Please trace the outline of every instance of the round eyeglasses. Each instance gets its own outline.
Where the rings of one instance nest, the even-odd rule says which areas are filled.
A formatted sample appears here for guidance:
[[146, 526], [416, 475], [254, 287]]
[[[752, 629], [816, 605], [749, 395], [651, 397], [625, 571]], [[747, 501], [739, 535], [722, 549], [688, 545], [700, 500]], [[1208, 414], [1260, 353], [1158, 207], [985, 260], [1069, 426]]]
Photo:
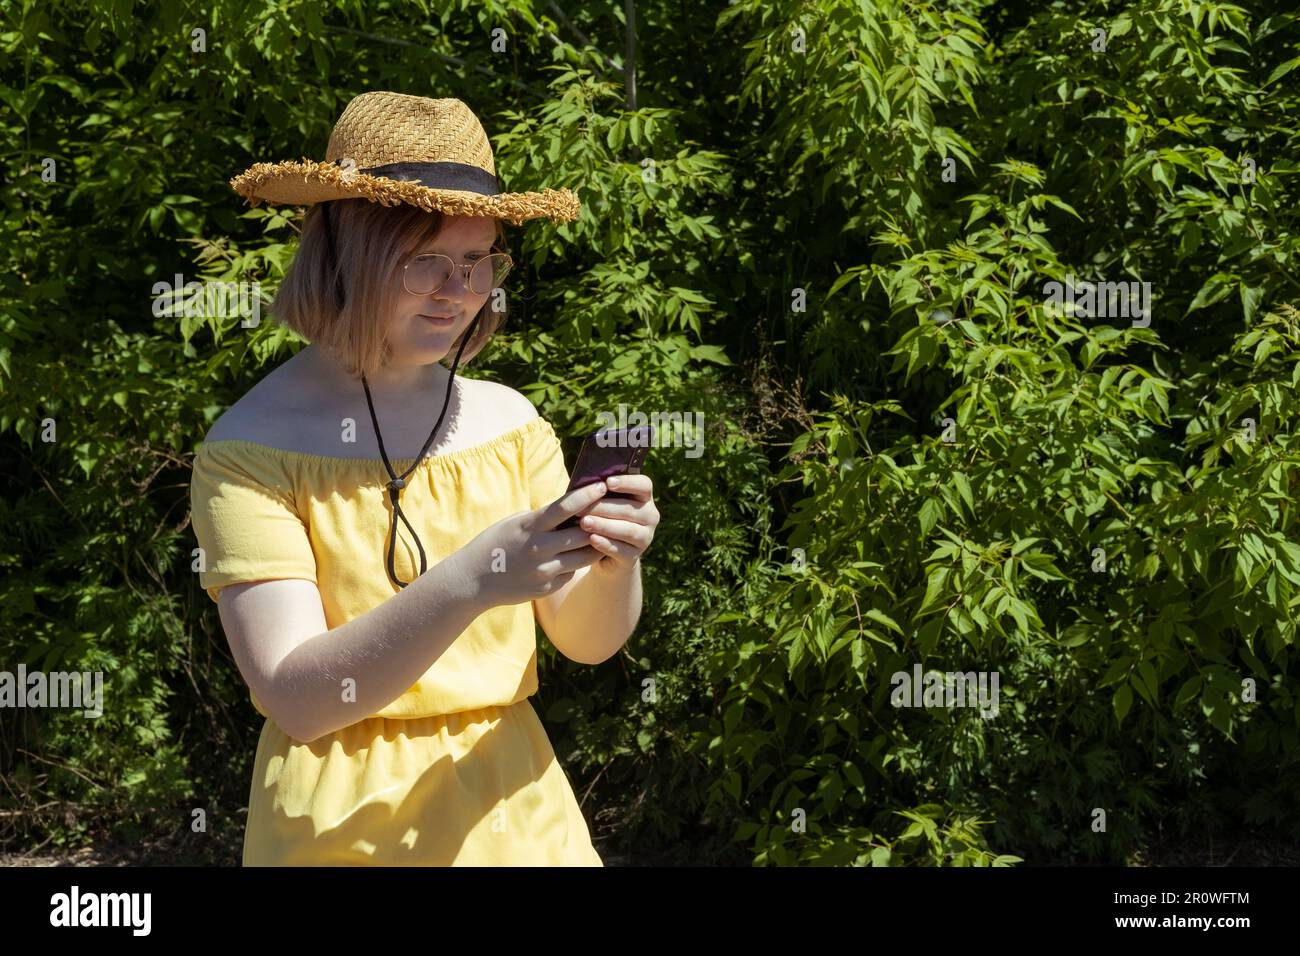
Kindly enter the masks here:
[[415, 256], [403, 268], [403, 285], [406, 291], [414, 295], [428, 295], [441, 289], [450, 278], [454, 270], [459, 269], [466, 278], [471, 292], [476, 295], [485, 295], [494, 288], [498, 287], [513, 267], [513, 260], [507, 253], [492, 253], [469, 263], [457, 265], [449, 256], [441, 254], [423, 254]]

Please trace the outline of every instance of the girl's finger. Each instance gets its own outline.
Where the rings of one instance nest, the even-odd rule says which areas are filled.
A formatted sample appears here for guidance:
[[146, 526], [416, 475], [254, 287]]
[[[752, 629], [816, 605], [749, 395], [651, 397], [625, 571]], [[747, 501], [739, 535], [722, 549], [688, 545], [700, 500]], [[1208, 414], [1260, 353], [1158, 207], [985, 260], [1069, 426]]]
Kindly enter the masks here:
[[646, 513], [646, 501], [629, 499], [625, 500], [603, 498], [583, 513], [585, 515], [594, 515], [631, 521], [635, 523], [644, 523], [637, 519]]
[[580, 528], [590, 533], [597, 533], [611, 540], [624, 542], [640, 548], [648, 544], [648, 539], [643, 543], [643, 538], [648, 538], [645, 526], [629, 521], [597, 517], [587, 515], [580, 520]]
[[640, 552], [628, 545], [615, 542], [600, 535], [592, 534], [590, 538], [593, 547], [613, 558], [619, 559], [619, 563], [627, 563]]
[[644, 473], [612, 476], [604, 480], [608, 491], [612, 490], [624, 494], [628, 494], [643, 500], [651, 497], [653, 490], [653, 484], [651, 478]]

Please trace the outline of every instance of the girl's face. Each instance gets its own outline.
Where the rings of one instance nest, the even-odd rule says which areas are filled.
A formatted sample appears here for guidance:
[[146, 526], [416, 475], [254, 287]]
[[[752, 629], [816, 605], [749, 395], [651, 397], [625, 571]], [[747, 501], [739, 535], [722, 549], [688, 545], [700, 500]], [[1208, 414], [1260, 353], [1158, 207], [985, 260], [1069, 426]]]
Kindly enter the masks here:
[[[427, 365], [438, 361], [453, 351], [453, 345], [470, 324], [491, 295], [491, 289], [479, 295], [472, 291], [465, 270], [457, 268], [440, 288], [428, 294], [416, 295], [406, 290], [399, 267], [399, 298], [388, 328], [388, 339], [394, 364], [411, 365]], [[434, 253], [446, 255], [459, 265], [471, 265], [489, 254], [496, 239], [495, 220], [490, 217], [445, 216], [443, 229], [435, 240], [413, 250], [411, 255]]]

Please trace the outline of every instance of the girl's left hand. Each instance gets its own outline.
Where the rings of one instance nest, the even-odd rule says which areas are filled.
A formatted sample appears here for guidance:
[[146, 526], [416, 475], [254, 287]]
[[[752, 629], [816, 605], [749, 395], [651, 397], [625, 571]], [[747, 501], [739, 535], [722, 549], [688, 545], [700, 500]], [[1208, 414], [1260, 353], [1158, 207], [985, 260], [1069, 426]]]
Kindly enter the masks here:
[[589, 544], [605, 555], [591, 567], [602, 572], [630, 571], [653, 540], [660, 516], [652, 497], [653, 485], [647, 474], [630, 474], [605, 479], [607, 490], [632, 496], [626, 499], [603, 497], [580, 518], [580, 529], [589, 532]]

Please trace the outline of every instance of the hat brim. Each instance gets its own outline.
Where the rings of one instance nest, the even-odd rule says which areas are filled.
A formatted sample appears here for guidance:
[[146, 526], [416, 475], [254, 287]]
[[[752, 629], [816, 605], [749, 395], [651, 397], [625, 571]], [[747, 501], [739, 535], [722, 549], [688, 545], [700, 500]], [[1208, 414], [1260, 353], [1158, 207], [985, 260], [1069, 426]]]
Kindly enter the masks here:
[[531, 219], [546, 218], [559, 222], [575, 221], [580, 215], [580, 201], [569, 189], [546, 189], [542, 191], [485, 195], [469, 191], [430, 188], [415, 182], [393, 180], [338, 166], [339, 165], [306, 160], [256, 164], [229, 181], [231, 187], [254, 206], [264, 202], [275, 205], [307, 205], [339, 199], [360, 198], [390, 206], [406, 203], [430, 211], [440, 211], [455, 215], [496, 217], [518, 225]]

